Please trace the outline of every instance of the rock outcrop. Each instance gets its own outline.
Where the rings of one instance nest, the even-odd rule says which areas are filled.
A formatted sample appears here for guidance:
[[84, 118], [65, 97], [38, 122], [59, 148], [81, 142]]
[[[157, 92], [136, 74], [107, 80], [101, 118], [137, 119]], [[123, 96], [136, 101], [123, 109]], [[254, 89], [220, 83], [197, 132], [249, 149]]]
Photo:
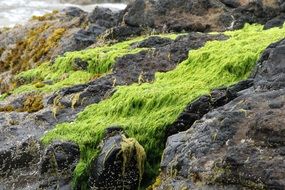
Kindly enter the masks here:
[[212, 189], [284, 189], [285, 187], [284, 137], [284, 109], [285, 85], [284, 81], [285, 53], [285, 39], [280, 42], [270, 45], [263, 54], [252, 76], [253, 82], [253, 86], [243, 90], [238, 93], [238, 97], [234, 99], [227, 104], [212, 111], [205, 115], [202, 119], [195, 122], [188, 131], [179, 133], [168, 138], [167, 144], [163, 154], [161, 165], [162, 172], [160, 176], [161, 183], [154, 186], [154, 189], [199, 189], [201, 188]]
[[[98, 143], [88, 139], [83, 145], [67, 141], [53, 141], [48, 145], [43, 145], [40, 140], [46, 132], [51, 130], [58, 124], [74, 121], [79, 113], [89, 105], [97, 104], [110, 97], [116, 92], [118, 86], [128, 86], [137, 83], [138, 87], [154, 83], [156, 72], [169, 72], [189, 56], [189, 51], [200, 48], [210, 41], [230, 39], [225, 34], [207, 34], [198, 32], [221, 31], [241, 28], [246, 23], [264, 23], [264, 29], [282, 26], [285, 19], [285, 2], [278, 0], [247, 0], [132, 0], [124, 11], [115, 12], [105, 8], [95, 8], [93, 12], [87, 13], [77, 8], [69, 8], [39, 17], [33, 17], [27, 25], [0, 30], [0, 94], [5, 93], [8, 97], [0, 101], [0, 190], [13, 189], [72, 189], [72, 180], [79, 176], [74, 176], [74, 170], [83, 175], [76, 180], [77, 189], [87, 188], [94, 189], [138, 189], [142, 180], [146, 156], [156, 158], [160, 157], [164, 145], [156, 142], [150, 142], [152, 148], [158, 144], [157, 150], [142, 147], [146, 137], [135, 139], [127, 135], [122, 128], [127, 129], [133, 126], [114, 127], [108, 128], [104, 137], [96, 132], [98, 123], [94, 124], [91, 134], [99, 136]], [[285, 94], [285, 39], [269, 46], [262, 55], [251, 77], [234, 85], [212, 90], [209, 95], [199, 97], [185, 108], [174, 122], [154, 129], [148, 134], [164, 136], [160, 142], [167, 141], [161, 163], [161, 172], [155, 184], [150, 188], [159, 189], [285, 189], [285, 183], [285, 140], [284, 102]], [[133, 53], [124, 53], [116, 58], [106, 72], [93, 74], [84, 84], [72, 85], [51, 91], [43, 91], [14, 94], [12, 90], [24, 84], [32, 85], [39, 89], [46, 85], [51, 85], [55, 81], [30, 79], [26, 81], [15, 78], [18, 73], [47, 64], [47, 68], [54, 66], [57, 57], [67, 52], [93, 48], [108, 44], [112, 48], [115, 42], [144, 34], [173, 32], [186, 32], [174, 39], [158, 36], [147, 37], [128, 46], [127, 52], [139, 48], [145, 48]], [[245, 65], [221, 65], [224, 70], [217, 70], [230, 75], [239, 71], [244, 76], [253, 61], [248, 56], [240, 56], [247, 59]], [[64, 65], [74, 71], [86, 72], [89, 67], [88, 60], [74, 56], [69, 65]], [[133, 103], [123, 119], [134, 116], [131, 112], [149, 106], [158, 107], [165, 102], [152, 101], [152, 105], [145, 105], [144, 100], [137, 98]], [[171, 96], [179, 90], [172, 88], [160, 101], [172, 101]], [[86, 159], [87, 166], [76, 168], [82, 158]], [[146, 124], [141, 128], [132, 130], [133, 134], [144, 132]], [[148, 161], [148, 168], [155, 167], [157, 160]], [[214, 52], [205, 52], [201, 56], [210, 57]], [[177, 83], [163, 83], [164, 88]], [[60, 80], [69, 77], [66, 71]], [[95, 68], [101, 64], [94, 59]], [[174, 76], [178, 82], [183, 82], [179, 77]], [[89, 163], [90, 155], [96, 156]], [[104, 117], [110, 115], [107, 108]], [[72, 131], [66, 123], [66, 131]], [[249, 55], [256, 56], [258, 50]], [[156, 154], [152, 157], [151, 150]], [[161, 113], [160, 118], [166, 117]]]
[[[140, 83], [154, 81], [154, 75], [157, 71], [164, 72], [174, 69], [177, 64], [187, 58], [189, 49], [196, 49], [204, 45], [207, 41], [216, 40], [225, 40], [228, 38], [223, 35], [212, 35], [196, 33], [189, 33], [191, 34], [181, 36], [174, 40], [158, 37], [151, 37], [138, 43], [132, 44], [132, 48], [141, 47], [155, 48], [149, 51], [142, 51], [136, 54], [123, 56], [116, 61], [111, 73], [86, 84], [65, 88], [56, 93], [49, 95], [41, 96], [30, 93], [10, 97], [6, 100], [0, 103], [1, 107], [6, 109], [0, 110], [5, 113], [0, 116], [0, 127], [2, 148], [4, 152], [11, 149], [12, 160], [20, 155], [16, 152], [12, 151], [17, 149], [13, 143], [17, 141], [20, 147], [26, 141], [22, 140], [30, 136], [34, 138], [38, 141], [45, 131], [52, 129], [58, 123], [74, 121], [76, 114], [92, 103], [97, 103], [111, 95], [117, 85], [127, 85], [138, 82]], [[30, 172], [16, 178], [12, 172], [9, 178], [15, 180], [5, 180], [9, 177], [0, 178], [1, 183], [6, 184], [7, 188], [14, 184], [17, 184], [17, 180], [21, 181], [25, 179], [33, 178], [39, 180], [35, 185], [33, 181], [27, 180], [27, 183], [21, 184], [22, 187], [27, 186], [35, 186], [40, 185], [44, 188], [51, 188], [57, 186], [64, 187], [62, 186], [70, 187], [71, 173], [74, 168], [71, 162], [63, 174], [62, 169], [57, 169], [58, 161], [49, 159], [69, 153], [57, 153], [57, 143], [46, 149], [45, 152], [35, 151], [32, 157], [42, 160], [43, 164], [39, 162], [34, 162], [35, 166], [32, 171], [40, 174], [30, 176]], [[18, 167], [13, 168], [7, 165], [3, 170], [3, 173], [8, 168], [16, 174], [22, 169]], [[74, 105], [72, 99], [76, 95], [79, 97]], [[54, 113], [55, 104], [62, 106]], [[79, 61], [78, 65], [84, 67], [84, 63]], [[0, 154], [6, 160], [6, 154]], [[75, 159], [78, 153], [73, 155]], [[139, 184], [137, 180], [136, 184]]]
[[106, 133], [103, 141], [101, 145], [101, 152], [95, 160], [91, 163], [90, 172], [89, 183], [90, 189], [99, 189], [103, 190], [114, 189], [138, 189], [140, 185], [144, 171], [144, 164], [146, 156], [144, 149], [135, 139], [126, 137], [121, 128], [117, 127], [106, 128]]
[[42, 16], [34, 16], [26, 26], [17, 26], [7, 31], [3, 31], [0, 35], [0, 94], [11, 90], [22, 83], [19, 81], [13, 81], [14, 75], [26, 70], [33, 68], [46, 61], [54, 60], [57, 56], [69, 51], [74, 51], [83, 49], [93, 44], [97, 41], [97, 37], [107, 29], [116, 26], [119, 12], [113, 12], [109, 9], [96, 7], [92, 13], [87, 13], [78, 8], [72, 7], [59, 11], [53, 11], [55, 12]]
[[134, 0], [60, 0], [61, 3], [69, 3], [83, 5], [95, 4], [102, 3], [129, 3], [133, 1]]
[[279, 26], [283, 24], [284, 20], [282, 15], [284, 15], [283, 10], [283, 1], [279, 1], [275, 0], [271, 1], [262, 0], [252, 1], [236, 0], [232, 1], [224, 0], [212, 0], [208, 1], [200, 0], [165, 0], [152, 1], [150, 0], [137, 0], [130, 4], [129, 4], [125, 11], [122, 22], [130, 26], [155, 28], [156, 30], [165, 32], [170, 31], [180, 32], [183, 31], [197, 31], [201, 32], [214, 31], [224, 31], [224, 30], [241, 28], [246, 23], [257, 23], [264, 24], [268, 22], [267, 27], [274, 26]]

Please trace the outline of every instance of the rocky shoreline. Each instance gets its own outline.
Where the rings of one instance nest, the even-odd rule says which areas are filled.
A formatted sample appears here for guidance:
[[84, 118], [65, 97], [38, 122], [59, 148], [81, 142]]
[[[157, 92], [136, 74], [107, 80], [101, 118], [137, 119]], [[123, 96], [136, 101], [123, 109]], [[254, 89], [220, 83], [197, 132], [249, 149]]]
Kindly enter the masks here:
[[285, 189], [285, 169], [284, 148], [285, 144], [284, 111], [284, 44], [285, 32], [283, 28], [285, 5], [284, 1], [194, 0], [169, 0], [165, 1], [137, 0], [129, 3], [125, 10], [115, 12], [106, 8], [96, 8], [89, 14], [77, 8], [70, 8], [33, 18], [28, 24], [0, 31], [0, 164], [0, 190], [14, 189], [162, 189]]

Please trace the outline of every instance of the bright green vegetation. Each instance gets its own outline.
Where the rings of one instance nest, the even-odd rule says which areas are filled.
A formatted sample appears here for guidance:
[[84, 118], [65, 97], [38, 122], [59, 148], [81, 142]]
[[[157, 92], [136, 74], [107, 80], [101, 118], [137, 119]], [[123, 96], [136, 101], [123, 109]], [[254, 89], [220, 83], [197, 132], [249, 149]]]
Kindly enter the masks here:
[[155, 169], [159, 164], [164, 144], [164, 134], [166, 126], [175, 121], [178, 116], [187, 105], [201, 95], [208, 94], [211, 89], [223, 86], [229, 86], [241, 80], [248, 78], [254, 66], [260, 55], [268, 45], [285, 37], [285, 29], [274, 28], [269, 30], [262, 30], [263, 26], [257, 25], [246, 25], [244, 29], [235, 31], [225, 32], [231, 38], [225, 41], [215, 41], [209, 42], [203, 47], [197, 50], [190, 51], [188, 59], [182, 62], [175, 70], [165, 73], [156, 73], [156, 80], [152, 83], [136, 84], [129, 86], [118, 87], [116, 92], [112, 97], [97, 104], [91, 105], [79, 114], [75, 122], [60, 124], [53, 130], [46, 134], [42, 140], [46, 144], [56, 139], [66, 140], [70, 140], [79, 144], [81, 151], [81, 159], [75, 171], [75, 182], [83, 180], [86, 174], [90, 160], [98, 154], [98, 150], [96, 148], [101, 140], [104, 129], [111, 125], [121, 125], [129, 136], [138, 140], [140, 144], [144, 147], [147, 154], [146, 173], [147, 179], [155, 176]]
[[[50, 92], [58, 90], [64, 87], [70, 86], [78, 84], [85, 83], [106, 73], [110, 70], [112, 66], [115, 62], [116, 58], [120, 57], [126, 54], [132, 54], [137, 53], [144, 48], [130, 48], [130, 44], [141, 41], [147, 37], [139, 37], [134, 39], [123, 42], [85, 50], [65, 53], [64, 55], [57, 58], [54, 63], [46, 62], [33, 69], [26, 71], [21, 73], [16, 76], [18, 82], [26, 84], [14, 89], [13, 93], [16, 94], [32, 91], [46, 92]], [[86, 69], [79, 69], [74, 66], [75, 60], [79, 60], [87, 62], [88, 65]], [[166, 37], [174, 39], [178, 36], [174, 34], [168, 34], [161, 37]], [[49, 81], [53, 84], [48, 85], [43, 83], [43, 81]]]
[[[115, 59], [125, 54], [130, 53], [128, 54], [137, 53], [143, 49], [138, 48], [134, 49], [130, 49], [129, 45], [143, 38], [119, 43], [109, 46], [97, 47], [97, 48], [65, 53], [65, 55], [57, 58], [54, 63], [48, 62], [42, 64], [34, 69], [23, 72], [17, 76], [17, 79], [29, 84], [23, 85], [13, 91], [13, 93], [19, 94], [18, 93], [36, 90], [37, 91], [48, 92], [55, 91], [59, 89], [64, 87], [87, 82], [91, 79], [99, 76], [107, 72], [111, 69], [111, 66], [115, 63]], [[77, 69], [73, 66], [75, 59], [79, 59], [88, 63], [87, 69], [85, 70]], [[53, 83], [50, 85], [44, 85], [39, 87], [35, 84], [40, 81], [50, 81]]]
[[8, 96], [5, 92], [5, 94], [0, 95], [0, 101], [2, 101]]

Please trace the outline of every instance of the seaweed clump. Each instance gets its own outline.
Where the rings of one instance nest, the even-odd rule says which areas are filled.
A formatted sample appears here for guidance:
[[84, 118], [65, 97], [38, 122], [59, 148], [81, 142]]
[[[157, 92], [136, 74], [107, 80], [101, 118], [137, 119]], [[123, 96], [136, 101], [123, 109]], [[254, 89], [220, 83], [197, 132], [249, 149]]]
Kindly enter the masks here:
[[41, 95], [35, 95], [31, 94], [24, 98], [23, 103], [20, 107], [16, 107], [12, 105], [8, 105], [1, 107], [0, 108], [0, 112], [14, 112], [12, 111], [21, 112], [27, 112], [29, 113], [36, 112], [44, 108], [43, 101], [43, 96]]
[[[64, 55], [59, 57], [53, 62], [46, 62], [33, 69], [22, 72], [16, 76], [17, 83], [22, 85], [15, 89], [12, 93], [18, 94], [20, 93], [32, 91], [46, 92], [50, 92], [58, 90], [65, 87], [88, 82], [88, 81], [93, 80], [109, 72], [116, 61], [116, 59], [124, 55], [129, 54], [134, 54], [140, 52], [146, 48], [133, 48], [132, 45], [133, 43], [141, 41], [147, 37], [139, 37], [133, 39], [122, 42], [109, 45], [105, 45], [101, 47], [92, 48], [84, 50], [64, 53]], [[178, 35], [173, 34], [163, 35], [166, 37], [174, 38]]]
[[285, 28], [275, 28], [268, 30], [263, 30], [263, 26], [259, 25], [246, 25], [243, 29], [235, 31], [224, 32], [231, 38], [225, 41], [215, 41], [209, 42], [203, 47], [197, 50], [190, 51], [189, 57], [178, 66], [175, 70], [165, 73], [156, 73], [156, 80], [152, 83], [136, 84], [129, 86], [118, 87], [116, 92], [112, 97], [97, 104], [91, 105], [78, 115], [78, 117], [74, 122], [60, 124], [54, 129], [45, 135], [42, 140], [46, 144], [58, 139], [65, 140], [70, 140], [80, 145], [81, 159], [75, 170], [74, 176], [74, 180], [79, 183], [82, 176], [86, 175], [89, 166], [90, 160], [98, 155], [98, 150], [96, 149], [102, 138], [105, 128], [114, 124], [120, 124], [129, 136], [136, 139], [144, 148], [147, 155], [145, 175], [145, 180], [152, 179], [157, 174], [157, 170], [164, 145], [163, 140], [166, 126], [174, 122], [189, 102], [193, 101], [201, 95], [209, 94], [210, 90], [218, 87], [231, 85], [241, 80], [248, 78], [256, 62], [260, 55], [268, 45], [285, 37]]

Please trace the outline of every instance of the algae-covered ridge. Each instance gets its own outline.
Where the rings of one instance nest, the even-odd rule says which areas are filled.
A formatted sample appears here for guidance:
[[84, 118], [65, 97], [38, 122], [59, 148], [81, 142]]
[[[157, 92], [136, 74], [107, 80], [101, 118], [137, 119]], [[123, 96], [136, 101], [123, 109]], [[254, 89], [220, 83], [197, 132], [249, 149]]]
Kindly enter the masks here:
[[[17, 94], [25, 92], [35, 91], [42, 92], [52, 92], [61, 89], [61, 88], [78, 84], [85, 83], [93, 79], [97, 78], [106, 73], [109, 72], [116, 59], [126, 54], [132, 54], [137, 53], [142, 50], [147, 48], [133, 48], [129, 46], [132, 44], [144, 40], [148, 36], [142, 36], [133, 39], [118, 43], [110, 45], [105, 45], [101, 47], [92, 48], [85, 50], [65, 53], [63, 56], [59, 56], [54, 62], [45, 62], [39, 65], [38, 67], [22, 72], [16, 76], [16, 81], [22, 85], [12, 91], [13, 94]], [[175, 39], [177, 35], [173, 34], [166, 34], [161, 36], [169, 38]], [[81, 62], [80, 66], [80, 63], [77, 65], [76, 61]], [[86, 68], [81, 66], [82, 65], [86, 64]]]
[[241, 80], [248, 78], [260, 55], [268, 45], [285, 37], [285, 28], [273, 28], [269, 30], [263, 30], [263, 26], [259, 25], [246, 25], [243, 29], [235, 31], [230, 31], [223, 33], [231, 37], [225, 41], [215, 41], [209, 42], [203, 47], [197, 50], [190, 51], [187, 59], [178, 65], [176, 69], [166, 73], [157, 73], [154, 83], [135, 84], [128, 86], [123, 86], [117, 87], [116, 93], [108, 99], [96, 104], [91, 105], [78, 115], [77, 119], [73, 122], [60, 124], [54, 129], [46, 134], [41, 140], [46, 144], [50, 143], [55, 140], [66, 140], [76, 142], [80, 147], [81, 155], [81, 159], [74, 172], [74, 182], [77, 183], [83, 180], [88, 170], [89, 163], [98, 153], [97, 147], [102, 139], [103, 133], [105, 128], [112, 125], [121, 125], [129, 136], [135, 138], [144, 147], [147, 157], [146, 161], [145, 174], [145, 178], [153, 178], [157, 172], [156, 169], [159, 164], [164, 145], [163, 139], [166, 126], [175, 121], [178, 116], [188, 104], [201, 95], [208, 94], [210, 90], [218, 87], [231, 85]]

